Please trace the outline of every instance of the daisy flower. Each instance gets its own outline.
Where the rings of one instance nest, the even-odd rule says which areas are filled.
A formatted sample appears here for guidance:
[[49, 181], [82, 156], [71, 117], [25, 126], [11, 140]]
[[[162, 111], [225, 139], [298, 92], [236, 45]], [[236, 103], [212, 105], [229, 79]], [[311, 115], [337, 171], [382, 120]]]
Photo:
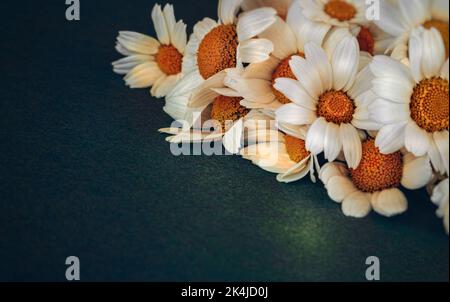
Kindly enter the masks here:
[[274, 9], [266, 7], [257, 9], [243, 13], [238, 17], [236, 15], [240, 8], [242, 0], [220, 0], [218, 9], [219, 15], [218, 23], [210, 18], [206, 18], [195, 25], [193, 33], [188, 43], [186, 53], [183, 64], [183, 69], [186, 73], [195, 72], [205, 80], [209, 79], [213, 76], [226, 69], [235, 67], [243, 63], [250, 63], [263, 61], [267, 59], [273, 50], [273, 45], [269, 40], [256, 38], [256, 36], [272, 25], [275, 21], [276, 12]]
[[372, 90], [376, 97], [366, 108], [366, 113], [375, 124], [379, 124], [379, 132], [375, 143], [382, 153], [388, 154], [399, 150], [404, 147], [418, 157], [428, 154], [436, 170], [442, 174], [448, 174], [449, 168], [449, 60], [445, 61], [445, 49], [440, 34], [436, 29], [426, 30], [419, 28], [412, 32], [409, 44], [409, 67], [391, 58], [384, 56], [377, 56], [369, 66], [374, 76]]
[[366, 0], [297, 0], [298, 2], [292, 6], [297, 5], [301, 7], [302, 14], [308, 19], [324, 26], [331, 30], [338, 28], [345, 29], [357, 38], [361, 50], [370, 53], [371, 55], [384, 53], [388, 47], [394, 42], [394, 38], [383, 31], [374, 24], [368, 21], [366, 17], [367, 8], [366, 4]]
[[357, 128], [369, 130], [372, 126], [366, 116], [360, 114], [360, 110], [370, 99], [370, 69], [365, 65], [369, 62], [360, 59], [360, 53], [358, 43], [354, 37], [348, 36], [337, 44], [336, 48], [331, 53], [331, 57], [327, 56], [326, 51], [312, 42], [305, 45], [305, 58], [294, 56], [289, 63], [294, 74], [298, 80], [286, 78], [280, 78], [275, 81], [275, 88], [284, 94], [292, 103], [286, 104], [276, 110], [276, 118], [279, 123], [303, 126], [310, 126], [306, 139], [306, 149], [314, 155], [324, 152], [325, 158], [332, 162], [343, 152], [348, 165], [352, 168], [357, 168], [361, 159], [361, 139], [362, 135]]
[[241, 5], [243, 10], [247, 11], [262, 7], [271, 7], [275, 9], [280, 17], [284, 19], [286, 18], [288, 10], [291, 5], [293, 1], [294, 0], [244, 0]]
[[408, 207], [407, 198], [398, 188], [402, 185], [409, 189], [417, 189], [423, 187], [431, 180], [433, 172], [427, 157], [416, 158], [411, 154], [402, 155], [400, 151], [386, 155], [380, 152], [373, 139], [369, 139], [364, 142], [361, 162], [357, 169], [352, 169], [343, 164], [335, 162], [329, 163], [322, 167], [319, 177], [325, 185], [330, 198], [337, 203], [342, 203], [342, 211], [346, 216], [360, 218], [367, 216], [372, 209], [381, 215], [389, 217], [397, 215], [406, 211]]
[[437, 215], [439, 218], [443, 218], [444, 226], [446, 230], [447, 234], [449, 234], [449, 179], [447, 178], [438, 184], [434, 189], [433, 194], [431, 198], [432, 202], [438, 206]]
[[250, 132], [249, 137], [254, 139], [255, 143], [248, 146], [240, 151], [241, 156], [245, 159], [252, 161], [252, 163], [269, 172], [278, 174], [277, 179], [279, 182], [288, 183], [294, 182], [304, 178], [306, 175], [310, 174], [311, 180], [315, 183], [315, 166], [319, 171], [319, 165], [317, 157], [308, 152], [305, 147], [305, 140], [281, 132], [277, 130], [270, 130], [270, 133], [266, 133], [267, 137], [261, 137], [261, 131], [257, 132]]
[[[166, 98], [165, 111], [177, 119], [184, 119], [193, 122], [192, 117], [193, 112], [202, 112], [208, 108], [220, 94], [209, 95], [211, 88], [223, 86], [224, 70], [240, 66], [244, 63], [265, 61], [273, 50], [273, 43], [266, 39], [259, 39], [255, 37], [275, 22], [276, 11], [271, 8], [261, 8], [244, 13], [237, 17], [236, 15], [243, 0], [221, 0], [218, 7], [219, 15], [219, 22], [206, 18], [195, 25], [194, 31], [189, 40], [183, 62], [183, 73], [187, 75], [179, 84], [181, 89], [170, 94]], [[200, 95], [204, 95], [200, 100], [196, 97]]]
[[389, 48], [392, 50], [392, 56], [397, 59], [402, 61], [408, 57], [408, 42], [413, 30], [422, 26], [428, 29], [435, 28], [440, 34], [445, 43], [446, 53], [448, 58], [449, 42], [449, 0], [396, 0], [394, 1], [380, 1], [381, 6], [380, 19], [373, 21], [377, 26], [387, 33], [396, 38]]
[[152, 12], [152, 18], [158, 39], [153, 38], [143, 34], [129, 31], [121, 31], [117, 39], [116, 50], [126, 57], [112, 63], [114, 72], [126, 75], [124, 79], [127, 85], [131, 88], [145, 88], [152, 87], [151, 91], [151, 95], [155, 97], [164, 97], [175, 86], [177, 82], [182, 76], [182, 62], [187, 40], [186, 25], [181, 21], [176, 22], [173, 6], [168, 4], [162, 10], [160, 5], [155, 5]]

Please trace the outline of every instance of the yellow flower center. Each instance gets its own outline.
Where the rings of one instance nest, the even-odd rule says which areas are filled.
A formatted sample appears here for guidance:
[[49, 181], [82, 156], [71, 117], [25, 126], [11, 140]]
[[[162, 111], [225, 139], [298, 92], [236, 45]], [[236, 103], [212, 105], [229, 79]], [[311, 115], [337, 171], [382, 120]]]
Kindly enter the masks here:
[[355, 186], [361, 191], [370, 193], [400, 186], [403, 173], [403, 161], [401, 152], [397, 152], [392, 154], [386, 155], [380, 153], [379, 149], [375, 146], [375, 142], [372, 138], [362, 144], [362, 157], [360, 165], [355, 169], [350, 169], [350, 176]]
[[368, 28], [362, 27], [357, 37], [357, 38], [360, 48], [361, 51], [365, 51], [371, 54], [372, 55], [374, 55], [375, 43], [374, 37]]
[[424, 79], [414, 88], [410, 104], [411, 118], [416, 122], [418, 126], [429, 132], [438, 132], [449, 128], [449, 85], [448, 81], [441, 78]]
[[332, 18], [339, 20], [340, 22], [347, 21], [348, 21], [354, 18], [357, 12], [356, 13], [356, 8], [351, 4], [343, 0], [331, 0], [325, 5], [324, 9], [325, 13], [329, 15]]
[[244, 117], [251, 111], [239, 104], [242, 99], [243, 98], [235, 97], [218, 96], [213, 103], [211, 113], [211, 118], [219, 123], [223, 131], [226, 131], [230, 125], [226, 122], [234, 122]]
[[161, 71], [167, 75], [174, 75], [179, 74], [182, 70], [182, 64], [183, 56], [174, 46], [170, 45], [163, 45], [159, 47], [159, 50], [155, 57], [155, 59]]
[[310, 154], [306, 149], [305, 145], [305, 141], [288, 135], [286, 135], [285, 138], [285, 142], [286, 150], [291, 160], [297, 163], [299, 163], [310, 155]]
[[424, 27], [428, 29], [432, 28], [432, 27], [437, 29], [440, 33], [444, 41], [444, 43], [446, 50], [446, 56], [448, 59], [449, 53], [449, 24], [450, 23], [442, 21], [433, 19], [429, 21], [428, 21], [423, 24]]
[[[274, 87], [276, 79], [281, 78], [285, 78], [296, 79], [295, 75], [290, 67], [289, 63], [292, 57], [291, 55], [290, 57], [286, 58], [280, 62], [280, 63], [275, 70], [272, 75], [272, 89], [273, 93], [278, 101], [283, 104], [287, 104], [292, 102], [283, 94]], [[302, 57], [304, 57], [304, 53], [299, 53], [298, 55]]]
[[347, 94], [341, 91], [330, 90], [322, 94], [319, 99], [317, 107], [317, 114], [322, 117], [323, 117], [329, 122], [337, 124], [345, 123], [349, 123], [352, 121], [355, 110], [355, 106], [353, 101], [349, 98]]
[[220, 25], [209, 32], [204, 38], [200, 44], [198, 51], [197, 58], [200, 73], [205, 80], [225, 69], [235, 67], [236, 65], [236, 58], [238, 42], [238, 38], [235, 26], [233, 25]]

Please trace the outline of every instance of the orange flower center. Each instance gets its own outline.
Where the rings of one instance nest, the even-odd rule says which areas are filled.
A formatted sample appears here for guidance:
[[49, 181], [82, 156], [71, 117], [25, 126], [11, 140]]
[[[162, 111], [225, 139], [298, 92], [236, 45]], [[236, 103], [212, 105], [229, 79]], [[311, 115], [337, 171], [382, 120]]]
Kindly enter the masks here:
[[347, 94], [341, 91], [330, 90], [322, 94], [319, 99], [317, 107], [317, 114], [322, 117], [323, 117], [329, 122], [337, 124], [345, 123], [349, 123], [352, 121], [355, 110], [355, 106], [353, 101], [349, 98]]
[[418, 84], [416, 86], [411, 97], [410, 110], [412, 119], [416, 122], [418, 126], [429, 132], [439, 132], [448, 129], [449, 125], [449, 85], [448, 81], [441, 78], [424, 79]]
[[401, 152], [397, 152], [392, 154], [387, 155], [381, 154], [379, 150], [375, 145], [375, 141], [371, 139], [362, 144], [362, 157], [360, 165], [357, 169], [350, 169], [350, 176], [355, 186], [361, 191], [370, 193], [400, 186], [403, 173], [403, 161]]
[[306, 149], [305, 145], [305, 141], [288, 135], [287, 136], [286, 134], [285, 139], [286, 150], [291, 160], [297, 163], [299, 163], [310, 155], [310, 154]]
[[235, 26], [233, 25], [220, 25], [209, 32], [204, 38], [200, 44], [198, 51], [197, 58], [200, 73], [205, 80], [225, 69], [235, 67], [236, 65], [236, 58], [238, 42], [238, 38]]
[[325, 5], [324, 9], [325, 13], [329, 15], [332, 18], [339, 20], [340, 22], [352, 20], [356, 14], [356, 10], [354, 6], [347, 2], [343, 0], [331, 0]]
[[161, 45], [159, 50], [155, 57], [157, 63], [162, 72], [168, 75], [174, 75], [179, 74], [182, 70], [182, 64], [183, 56], [174, 46], [170, 45]]
[[365, 51], [371, 54], [372, 55], [374, 55], [375, 43], [374, 37], [368, 28], [362, 27], [357, 37], [357, 38], [360, 48], [361, 51]]
[[[291, 57], [286, 58], [280, 62], [280, 63], [276, 68], [272, 75], [272, 89], [273, 93], [278, 101], [283, 104], [287, 104], [292, 102], [283, 94], [274, 87], [276, 79], [281, 78], [285, 78], [296, 79], [296, 78], [290, 67], [289, 63], [291, 59], [294, 56], [289, 56]], [[304, 57], [304, 53], [299, 53], [298, 55], [302, 57]]]
[[429, 21], [428, 21], [423, 24], [424, 27], [428, 29], [432, 28], [432, 27], [437, 29], [440, 33], [444, 41], [444, 43], [446, 50], [446, 56], [448, 59], [449, 53], [449, 24], [450, 23], [442, 21], [433, 19]]
[[242, 99], [243, 98], [235, 97], [218, 96], [213, 103], [211, 113], [211, 118], [219, 123], [223, 131], [225, 131], [231, 126], [230, 124], [244, 117], [251, 111], [239, 104]]

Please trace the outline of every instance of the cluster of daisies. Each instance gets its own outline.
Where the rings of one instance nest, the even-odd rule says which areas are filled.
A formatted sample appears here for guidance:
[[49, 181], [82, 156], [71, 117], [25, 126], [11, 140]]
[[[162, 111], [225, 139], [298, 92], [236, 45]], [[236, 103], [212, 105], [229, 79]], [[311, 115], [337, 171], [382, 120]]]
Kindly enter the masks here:
[[[155, 5], [151, 14], [157, 38], [126, 31], [119, 33], [115, 49], [125, 57], [113, 63], [114, 72], [125, 75], [125, 83], [132, 88], [151, 88], [151, 96], [165, 98], [164, 111], [179, 122], [159, 131], [170, 135], [167, 139], [170, 143], [220, 141], [228, 151], [240, 155], [267, 171], [277, 174], [277, 181], [288, 183], [301, 180], [309, 175], [314, 182], [318, 177], [325, 186], [331, 199], [341, 205], [344, 215], [361, 219], [373, 211], [388, 218], [407, 211], [408, 203], [402, 189], [414, 190], [426, 187], [448, 234], [449, 225], [449, 0], [218, 0], [218, 19], [205, 18], [194, 26], [192, 35], [188, 38], [185, 23], [176, 20], [173, 5]], [[215, 121], [216, 127], [199, 124], [201, 119]]]

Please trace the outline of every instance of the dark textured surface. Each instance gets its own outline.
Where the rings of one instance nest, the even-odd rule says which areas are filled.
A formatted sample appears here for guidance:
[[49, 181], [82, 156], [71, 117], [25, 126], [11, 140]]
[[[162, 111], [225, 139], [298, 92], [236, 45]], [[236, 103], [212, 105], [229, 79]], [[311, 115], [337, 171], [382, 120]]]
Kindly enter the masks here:
[[[222, 280], [283, 281], [364, 281], [366, 256], [376, 255], [381, 258], [382, 279], [386, 281], [448, 281], [449, 254], [448, 239], [425, 192], [409, 193], [410, 210], [406, 215], [390, 220], [374, 215], [362, 220], [345, 219], [337, 205], [329, 200], [323, 187], [306, 181], [290, 185], [277, 184], [273, 176], [236, 157], [173, 157], [163, 137], [155, 131], [170, 124], [170, 119], [162, 113], [162, 101], [151, 99], [146, 90], [129, 90], [111, 70], [110, 62], [120, 57], [113, 49], [116, 32], [125, 29], [154, 34], [149, 18], [153, 0], [127, 1], [81, 1], [81, 22], [66, 22], [64, 0], [48, 1], [10, 1], [2, 4], [4, 12], [0, 53], [2, 58], [1, 115], [2, 150], [0, 154], [0, 280], [64, 280], [65, 258], [70, 255], [80, 256], [82, 280], [129, 281], [214, 281]], [[215, 1], [175, 1], [177, 16], [187, 22], [190, 30], [197, 19], [216, 14]]]

